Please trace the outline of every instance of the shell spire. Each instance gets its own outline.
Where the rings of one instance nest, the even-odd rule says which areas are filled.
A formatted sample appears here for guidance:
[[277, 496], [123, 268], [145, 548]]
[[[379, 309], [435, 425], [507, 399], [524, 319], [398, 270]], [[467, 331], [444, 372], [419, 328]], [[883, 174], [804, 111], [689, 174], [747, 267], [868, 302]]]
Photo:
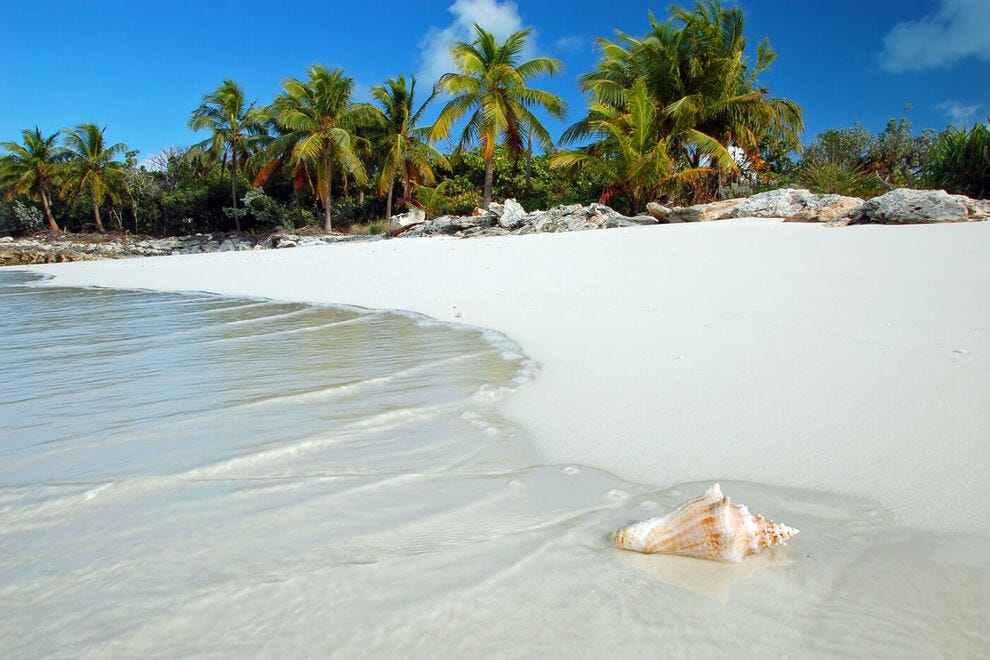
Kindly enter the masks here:
[[797, 534], [798, 530], [750, 513], [746, 506], [733, 504], [722, 492], [718, 483], [706, 490], [704, 494], [683, 504], [665, 516], [642, 521], [616, 531], [611, 538], [617, 547], [644, 553], [664, 553], [722, 561], [739, 562], [746, 556], [766, 548], [785, 543], [788, 539]]

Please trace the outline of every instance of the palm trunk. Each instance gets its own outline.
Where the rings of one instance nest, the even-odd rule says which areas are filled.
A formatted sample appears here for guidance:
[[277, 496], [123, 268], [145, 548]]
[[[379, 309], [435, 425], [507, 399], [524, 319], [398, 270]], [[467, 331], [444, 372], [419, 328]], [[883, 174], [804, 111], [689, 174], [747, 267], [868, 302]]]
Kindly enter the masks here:
[[387, 197], [385, 220], [386, 224], [385, 231], [386, 238], [390, 237], [391, 233], [391, 228], [392, 206], [394, 182], [389, 185]]
[[531, 190], [532, 154], [532, 146], [534, 130], [531, 124], [529, 131], [529, 138], [527, 150], [527, 159], [525, 173], [525, 189], [527, 193]]
[[488, 209], [492, 199], [493, 175], [493, 156], [486, 156], [485, 165], [485, 176], [483, 194], [483, 203], [482, 208], [486, 210]]
[[296, 211], [297, 219], [296, 223], [296, 227], [303, 227], [303, 220], [300, 196], [299, 189], [294, 186], [293, 190], [293, 194]]
[[237, 210], [237, 191], [236, 187], [237, 169], [237, 162], [236, 151], [232, 151], [231, 169], [232, 175], [231, 187], [232, 193], [233, 214], [235, 222], [235, 229], [239, 234], [241, 231], [241, 225], [239, 216]]
[[93, 201], [93, 207], [94, 215], [97, 231], [102, 234], [106, 233], [105, 229], [102, 222], [99, 210], [99, 207], [95, 199]]
[[331, 209], [332, 205], [332, 164], [328, 159], [327, 166], [327, 171], [325, 195], [324, 199], [325, 209], [325, 218], [324, 231], [330, 233], [332, 230]]
[[60, 232], [61, 230], [55, 220], [51, 211], [50, 204], [47, 193], [44, 188], [41, 188], [40, 193], [42, 203], [49, 225], [51, 231], [56, 232]]

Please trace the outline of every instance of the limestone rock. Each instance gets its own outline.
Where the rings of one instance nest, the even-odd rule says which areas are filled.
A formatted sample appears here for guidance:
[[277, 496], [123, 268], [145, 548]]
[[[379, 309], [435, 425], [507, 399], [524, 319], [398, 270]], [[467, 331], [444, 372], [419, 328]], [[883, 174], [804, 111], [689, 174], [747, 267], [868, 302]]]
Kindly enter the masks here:
[[990, 219], [990, 200], [979, 200], [971, 199], [967, 197], [965, 203], [969, 213], [970, 220], [983, 220]]
[[852, 223], [907, 224], [952, 222], [962, 222], [986, 217], [986, 207], [963, 195], [951, 195], [943, 190], [927, 190], [897, 189], [870, 200], [848, 215]]
[[672, 210], [656, 202], [649, 202], [646, 209], [648, 214], [660, 222], [666, 222], [667, 218], [671, 211]]
[[517, 228], [521, 225], [526, 214], [525, 210], [515, 199], [511, 198], [504, 201], [506, 202], [501, 207], [501, 213], [498, 214], [498, 225], [506, 229], [513, 229]]
[[426, 221], [426, 215], [424, 211], [416, 206], [404, 213], [391, 216], [391, 228], [399, 230], [421, 224]]
[[743, 197], [687, 207], [674, 207], [667, 216], [667, 221], [671, 223], [709, 221], [721, 220], [734, 217], [733, 210], [743, 201]]
[[754, 195], [742, 201], [733, 212], [734, 217], [782, 218], [792, 222], [827, 222], [843, 215], [863, 204], [863, 199], [842, 196], [835, 194], [817, 194], [804, 189], [791, 189], [787, 188], [769, 191]]

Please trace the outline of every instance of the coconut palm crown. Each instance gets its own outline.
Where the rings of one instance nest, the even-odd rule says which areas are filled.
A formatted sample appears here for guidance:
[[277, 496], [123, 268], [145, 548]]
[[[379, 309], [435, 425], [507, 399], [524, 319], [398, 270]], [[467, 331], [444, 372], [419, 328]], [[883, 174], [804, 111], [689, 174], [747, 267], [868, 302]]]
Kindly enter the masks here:
[[491, 34], [475, 23], [476, 38], [471, 42], [456, 42], [451, 50], [458, 71], [444, 74], [436, 86], [452, 96], [442, 109], [429, 134], [430, 141], [445, 139], [457, 123], [466, 115], [470, 115], [460, 134], [457, 151], [464, 149], [478, 140], [483, 148], [485, 167], [483, 207], [488, 208], [492, 196], [493, 162], [496, 143], [503, 142], [512, 156], [518, 159], [524, 152], [525, 138], [532, 128], [532, 134], [544, 149], [553, 148], [553, 139], [532, 110], [539, 107], [556, 119], [563, 119], [566, 113], [566, 103], [551, 92], [527, 87], [527, 81], [541, 74], [555, 75], [562, 70], [562, 62], [552, 58], [540, 57], [521, 62], [519, 60], [531, 28], [512, 33], [501, 43]]
[[660, 23], [650, 14], [651, 30], [641, 39], [620, 32], [615, 41], [599, 39], [602, 58], [594, 70], [580, 77], [580, 85], [593, 96], [588, 115], [565, 131], [561, 141], [570, 144], [601, 137], [602, 106], [624, 110], [636, 82], [642, 82], [659, 111], [654, 138], [667, 140], [672, 156], [681, 161], [680, 167], [695, 169], [707, 166], [718, 172], [738, 172], [738, 168], [729, 151], [736, 147], [754, 161], [765, 144], [780, 144], [789, 149], [799, 148], [799, 134], [804, 131], [801, 108], [791, 100], [769, 97], [769, 88], [761, 87], [756, 77], [767, 70], [778, 55], [765, 39], [757, 45], [755, 65], [747, 66], [743, 11], [740, 7], [723, 8], [718, 0], [700, 0], [693, 9], [673, 7], [667, 20]]
[[313, 65], [307, 70], [308, 78], [305, 82], [292, 77], [283, 82], [283, 91], [274, 101], [270, 111], [275, 120], [281, 128], [281, 134], [272, 141], [269, 152], [287, 154], [289, 164], [298, 171], [300, 167], [315, 174], [317, 192], [324, 206], [324, 231], [332, 231], [332, 189], [335, 171], [352, 176], [357, 183], [364, 184], [368, 179], [365, 167], [358, 155], [358, 142], [364, 139], [357, 134], [357, 127], [378, 121], [380, 114], [370, 105], [353, 103], [351, 99], [354, 86], [353, 78], [345, 76], [341, 68], [329, 70], [321, 65]]
[[8, 195], [20, 194], [41, 201], [51, 231], [61, 231], [51, 211], [52, 198], [51, 191], [60, 173], [60, 168], [68, 157], [68, 152], [56, 143], [62, 132], [58, 131], [46, 138], [37, 127], [33, 130], [28, 129], [22, 130], [22, 145], [15, 142], [4, 142], [0, 145], [7, 153], [0, 157], [0, 186], [6, 189]]
[[122, 143], [107, 145], [105, 141], [105, 130], [92, 123], [84, 123], [73, 129], [66, 129], [65, 134], [69, 160], [66, 164], [67, 177], [63, 185], [64, 191], [75, 190], [74, 199], [78, 200], [84, 191], [89, 193], [93, 207], [93, 213], [97, 231], [105, 233], [100, 212], [100, 208], [110, 191], [117, 189], [123, 184], [125, 163], [117, 160], [116, 156], [126, 154], [127, 146]]
[[378, 194], [387, 194], [386, 218], [391, 217], [393, 189], [396, 178], [402, 177], [402, 199], [411, 199], [412, 190], [411, 183], [431, 185], [435, 182], [434, 164], [449, 170], [447, 159], [423, 139], [425, 130], [417, 127], [424, 112], [436, 95], [436, 90], [417, 108], [415, 103], [416, 77], [411, 77], [408, 84], [404, 75], [399, 75], [372, 89], [372, 96], [380, 104], [384, 123], [384, 130], [381, 139], [383, 154], [377, 184]]
[[188, 125], [193, 130], [210, 130], [211, 136], [190, 148], [190, 155], [210, 164], [221, 161], [221, 175], [229, 157], [231, 165], [231, 199], [236, 230], [241, 231], [240, 219], [237, 209], [237, 185], [238, 167], [262, 145], [268, 134], [263, 114], [253, 103], [247, 104], [244, 92], [234, 80], [225, 79], [217, 89], [205, 95], [200, 105], [191, 114]]

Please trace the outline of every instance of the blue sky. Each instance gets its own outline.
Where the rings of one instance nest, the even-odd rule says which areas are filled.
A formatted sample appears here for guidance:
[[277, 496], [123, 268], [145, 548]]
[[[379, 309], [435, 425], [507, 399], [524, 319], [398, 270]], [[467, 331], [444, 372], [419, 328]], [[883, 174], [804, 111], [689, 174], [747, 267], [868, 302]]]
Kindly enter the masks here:
[[[201, 139], [185, 127], [190, 111], [226, 77], [238, 81], [251, 99], [269, 103], [286, 76], [304, 77], [307, 65], [341, 66], [358, 82], [358, 96], [367, 99], [370, 87], [397, 73], [418, 73], [423, 90], [447, 67], [447, 46], [451, 40], [468, 38], [474, 20], [498, 34], [529, 26], [535, 28], [530, 53], [555, 57], [566, 64], [563, 75], [533, 83], [563, 97], [570, 105], [569, 123], [583, 115], [584, 101], [575, 79], [598, 61], [595, 37], [612, 37], [617, 29], [640, 37], [647, 31], [649, 11], [663, 17], [671, 4], [689, 5], [694, 2], [649, 2], [642, 0], [395, 0], [268, 2], [252, 0], [0, 0], [0, 140], [19, 140], [21, 129], [39, 125], [45, 133], [90, 120], [107, 126], [107, 139], [125, 142], [145, 157], [171, 146], [185, 146]], [[824, 128], [849, 126], [857, 120], [876, 132], [911, 103], [908, 115], [918, 129], [982, 121], [990, 112], [990, 0], [724, 0], [744, 7], [751, 49], [766, 35], [781, 56], [762, 80], [773, 95], [793, 99], [804, 107], [808, 142]], [[567, 125], [547, 122], [552, 134], [558, 135]]]

